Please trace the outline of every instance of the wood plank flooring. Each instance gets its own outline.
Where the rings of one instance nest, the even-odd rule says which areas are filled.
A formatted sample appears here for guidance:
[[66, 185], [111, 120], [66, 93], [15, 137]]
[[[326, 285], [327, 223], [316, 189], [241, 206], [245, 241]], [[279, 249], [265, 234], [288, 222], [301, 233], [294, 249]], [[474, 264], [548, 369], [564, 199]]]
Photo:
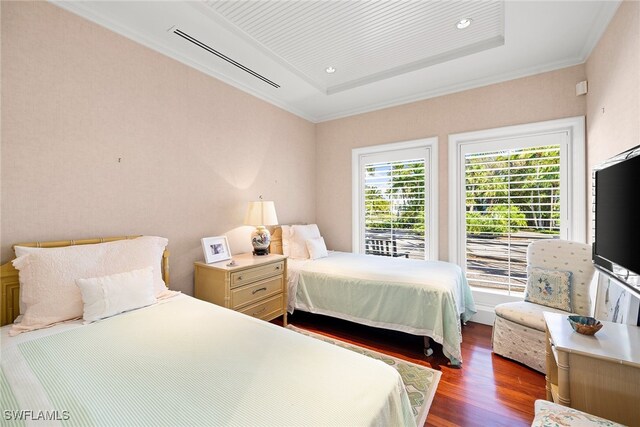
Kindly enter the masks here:
[[471, 322], [463, 327], [463, 365], [461, 369], [449, 367], [438, 343], [433, 345], [434, 355], [427, 359], [422, 353], [423, 337], [364, 326], [332, 318], [297, 311], [288, 321], [293, 325], [358, 345], [439, 370], [443, 373], [425, 426], [529, 426], [534, 416], [534, 401], [545, 397], [545, 376], [525, 366], [493, 354], [491, 348], [491, 327]]

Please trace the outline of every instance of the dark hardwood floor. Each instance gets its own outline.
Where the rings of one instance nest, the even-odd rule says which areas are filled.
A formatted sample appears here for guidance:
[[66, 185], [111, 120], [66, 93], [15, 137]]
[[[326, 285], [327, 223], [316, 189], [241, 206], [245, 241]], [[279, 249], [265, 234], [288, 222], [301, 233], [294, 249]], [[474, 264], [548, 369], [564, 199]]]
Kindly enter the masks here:
[[332, 318], [297, 311], [288, 321], [293, 325], [439, 370], [442, 374], [425, 426], [529, 426], [534, 416], [534, 400], [545, 398], [545, 383], [543, 375], [525, 366], [493, 354], [491, 348], [491, 326], [470, 322], [463, 328], [463, 368], [449, 367], [438, 343], [432, 345], [434, 355], [427, 358], [422, 353], [423, 338], [417, 336], [364, 326]]

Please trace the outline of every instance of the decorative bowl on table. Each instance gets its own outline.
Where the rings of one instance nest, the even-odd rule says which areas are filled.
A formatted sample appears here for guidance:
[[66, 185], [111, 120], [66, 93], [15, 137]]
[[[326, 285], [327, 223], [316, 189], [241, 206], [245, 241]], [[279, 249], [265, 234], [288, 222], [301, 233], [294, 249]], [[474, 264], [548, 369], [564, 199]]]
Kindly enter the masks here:
[[593, 335], [603, 327], [603, 324], [595, 318], [591, 317], [575, 315], [568, 316], [568, 320], [574, 330], [575, 331], [581, 334], [588, 335]]

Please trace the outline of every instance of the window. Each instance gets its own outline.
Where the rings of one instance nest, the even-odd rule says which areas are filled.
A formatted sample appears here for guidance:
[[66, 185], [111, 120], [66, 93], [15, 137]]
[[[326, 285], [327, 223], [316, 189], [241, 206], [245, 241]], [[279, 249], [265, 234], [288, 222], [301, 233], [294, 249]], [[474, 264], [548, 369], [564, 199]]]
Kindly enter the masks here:
[[432, 139], [390, 144], [353, 150], [353, 232], [353, 252], [385, 256], [404, 257], [416, 259], [436, 259], [437, 235], [436, 228], [437, 222], [435, 213], [436, 187], [435, 178], [437, 174], [433, 165], [436, 157], [436, 138]]
[[424, 225], [426, 200], [425, 185], [425, 158], [418, 158], [396, 161], [385, 161], [368, 163], [364, 163], [364, 216], [365, 254], [402, 256], [420, 259], [425, 259], [425, 229]]
[[450, 232], [452, 245], [451, 260], [462, 266], [471, 285], [478, 289], [503, 291], [507, 293], [522, 293], [526, 285], [526, 253], [528, 245], [534, 240], [558, 238], [585, 241], [585, 213], [584, 120], [577, 118], [450, 136], [450, 154], [454, 160], [450, 170], [453, 193], [450, 202], [454, 220]]
[[465, 222], [466, 236], [465, 249], [467, 277], [470, 285], [518, 292], [523, 292], [526, 285], [526, 251], [528, 244], [535, 240], [560, 237], [560, 146], [556, 145], [509, 149], [489, 152], [473, 152], [465, 155]]

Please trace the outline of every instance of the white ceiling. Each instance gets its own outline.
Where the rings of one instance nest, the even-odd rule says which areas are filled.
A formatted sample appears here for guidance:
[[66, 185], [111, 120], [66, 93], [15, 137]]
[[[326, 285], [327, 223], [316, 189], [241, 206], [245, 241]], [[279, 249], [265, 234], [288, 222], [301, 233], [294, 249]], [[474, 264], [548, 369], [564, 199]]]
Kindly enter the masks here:
[[[231, 27], [235, 32], [246, 36], [278, 61], [322, 92], [330, 94], [380, 80], [504, 44], [503, 1], [474, 2], [408, 1], [353, 1], [335, 2], [319, 0], [305, 1], [212, 1], [206, 3], [213, 11], [212, 18]], [[474, 16], [473, 24], [463, 31], [456, 28], [455, 23], [467, 16]], [[338, 70], [330, 75], [324, 70], [331, 65]]]
[[[418, 100], [583, 63], [602, 34], [619, 5], [619, 1], [528, 1], [324, 0], [207, 0], [199, 1], [54, 1], [55, 4], [309, 120], [318, 122]], [[458, 30], [454, 24], [463, 17], [473, 20], [468, 29]], [[326, 67], [335, 67], [335, 73], [327, 74]]]

